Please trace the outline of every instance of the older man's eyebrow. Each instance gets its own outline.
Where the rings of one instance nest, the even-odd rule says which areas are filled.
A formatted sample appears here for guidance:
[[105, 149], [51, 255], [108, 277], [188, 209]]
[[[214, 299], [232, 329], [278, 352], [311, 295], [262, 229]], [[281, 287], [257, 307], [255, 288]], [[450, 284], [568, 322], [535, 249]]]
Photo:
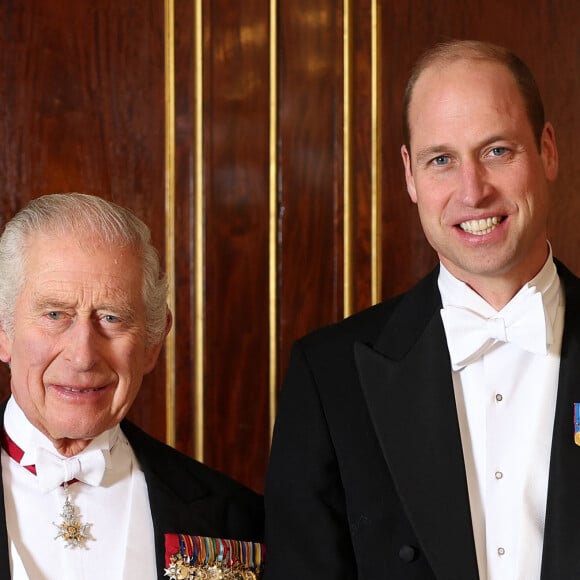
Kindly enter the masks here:
[[[137, 317], [135, 308], [129, 302], [119, 303], [113, 303], [107, 302], [93, 306], [92, 312], [107, 312], [115, 315], [129, 322], [135, 321]], [[67, 311], [77, 309], [77, 304], [51, 297], [45, 297], [39, 296], [33, 299], [33, 309], [37, 312], [60, 311]]]
[[129, 304], [109, 304], [105, 303], [95, 307], [94, 311], [99, 312], [110, 313], [115, 315], [128, 322], [134, 322], [137, 318], [136, 312], [134, 308]]
[[67, 302], [51, 297], [33, 296], [32, 304], [34, 309], [38, 311], [62, 310], [66, 310], [71, 308], [70, 302]]

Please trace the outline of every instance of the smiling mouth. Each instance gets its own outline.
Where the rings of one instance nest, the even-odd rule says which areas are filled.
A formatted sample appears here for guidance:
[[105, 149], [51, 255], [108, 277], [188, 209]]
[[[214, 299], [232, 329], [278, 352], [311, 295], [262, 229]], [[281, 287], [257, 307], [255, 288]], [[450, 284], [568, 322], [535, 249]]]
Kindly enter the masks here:
[[75, 393], [86, 393], [95, 392], [103, 389], [106, 387], [84, 388], [76, 388], [68, 386], [61, 385], [62, 389], [68, 392]]
[[489, 233], [495, 229], [505, 218], [500, 216], [496, 216], [477, 220], [470, 220], [459, 224], [459, 227], [465, 232], [476, 235], [484, 235]]

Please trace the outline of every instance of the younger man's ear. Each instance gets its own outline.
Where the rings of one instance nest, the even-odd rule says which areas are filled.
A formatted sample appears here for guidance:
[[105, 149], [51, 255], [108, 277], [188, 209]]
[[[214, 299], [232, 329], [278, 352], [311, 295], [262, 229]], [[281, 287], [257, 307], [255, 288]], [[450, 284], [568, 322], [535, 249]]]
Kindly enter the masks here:
[[417, 203], [417, 198], [416, 191], [413, 174], [412, 175], [411, 160], [410, 153], [405, 145], [401, 145], [401, 155], [405, 171], [405, 177], [407, 186], [407, 190], [410, 197], [413, 203]]
[[544, 165], [544, 169], [546, 176], [549, 181], [553, 181], [557, 178], [558, 172], [559, 160], [554, 128], [550, 123], [546, 123], [543, 130], [541, 141], [541, 154]]
[[11, 359], [12, 341], [2, 327], [0, 327], [0, 360], [6, 363], [10, 363]]

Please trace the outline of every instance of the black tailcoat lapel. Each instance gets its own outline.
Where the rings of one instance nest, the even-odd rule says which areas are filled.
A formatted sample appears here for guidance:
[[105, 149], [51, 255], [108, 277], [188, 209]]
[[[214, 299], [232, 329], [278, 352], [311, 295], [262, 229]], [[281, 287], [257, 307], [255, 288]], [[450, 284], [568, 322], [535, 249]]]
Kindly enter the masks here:
[[385, 458], [402, 502], [436, 576], [443, 580], [476, 580], [478, 575], [464, 463], [446, 340], [439, 312], [441, 304], [436, 282], [438, 270], [435, 271], [403, 299], [377, 342], [371, 347], [358, 343], [355, 347], [356, 361], [372, 420]]
[[580, 578], [580, 447], [574, 444], [573, 404], [580, 401], [580, 281], [561, 265], [557, 263], [558, 271], [565, 288], [566, 298], [565, 320], [552, 444], [542, 566], [542, 580], [550, 580], [570, 578]]
[[[10, 565], [9, 548], [7, 532], [6, 518], [4, 497], [2, 480], [0, 482], [0, 578], [5, 579], [10, 578]], [[3, 403], [1, 407], [0, 413], [2, 420], [2, 428], [3, 426], [3, 419], [6, 403]]]
[[[5, 579], [11, 578], [10, 565], [9, 546], [8, 541], [6, 520], [5, 505], [2, 480], [0, 482], [0, 578]], [[7, 399], [0, 404], [0, 417], [1, 423], [0, 428], [4, 429], [4, 415], [7, 403]]]
[[200, 501], [208, 495], [206, 490], [187, 477], [187, 487], [180, 485], [180, 471], [176, 472], [166, 460], [165, 454], [159, 454], [146, 438], [131, 424], [125, 421], [121, 426], [131, 445], [144, 472], [147, 485], [154, 530], [156, 563], [159, 580], [164, 577], [165, 552], [165, 533], [185, 533], [192, 529], [192, 521], [196, 521], [196, 535], [210, 535], [211, 521], [218, 516], [223, 520], [224, 514], [218, 514], [219, 507], [208, 505], [208, 502]]
[[128, 421], [123, 421], [121, 426], [135, 453], [145, 476], [155, 536], [155, 550], [159, 580], [168, 578], [164, 574], [165, 552], [165, 533], [178, 533], [220, 538], [263, 541], [263, 498], [234, 481], [154, 439]]

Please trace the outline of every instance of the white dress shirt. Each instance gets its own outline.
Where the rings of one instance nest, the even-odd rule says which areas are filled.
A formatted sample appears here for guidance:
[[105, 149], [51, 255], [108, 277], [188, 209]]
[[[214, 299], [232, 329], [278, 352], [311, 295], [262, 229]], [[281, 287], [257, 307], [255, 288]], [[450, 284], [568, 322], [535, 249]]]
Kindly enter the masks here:
[[[534, 286], [542, 295], [551, 341], [546, 355], [533, 354], [513, 344], [500, 342], [478, 359], [459, 370], [452, 373], [464, 456], [478, 565], [481, 580], [540, 580], [551, 444], [557, 391], [564, 318], [564, 295], [551, 253], [541, 272], [524, 287]], [[510, 308], [520, 297], [519, 293], [499, 313], [465, 284], [454, 277], [441, 264], [439, 284], [443, 305], [466, 307], [485, 317], [493, 317]]]
[[153, 580], [159, 577], [156, 568], [153, 527], [145, 479], [129, 443], [118, 426], [107, 431], [93, 440], [87, 449], [99, 448], [104, 450], [107, 461], [104, 477], [99, 487], [80, 482], [69, 485], [70, 498], [81, 524], [90, 524], [86, 546], [70, 547], [57, 535], [65, 498], [64, 488], [60, 486], [47, 492], [41, 490], [38, 477], [23, 467], [40, 446], [57, 455], [50, 441], [28, 421], [12, 397], [6, 408], [4, 426], [9, 436], [25, 453], [21, 465], [2, 450], [2, 474], [12, 573], [13, 580], [111, 580], [131, 578]]

